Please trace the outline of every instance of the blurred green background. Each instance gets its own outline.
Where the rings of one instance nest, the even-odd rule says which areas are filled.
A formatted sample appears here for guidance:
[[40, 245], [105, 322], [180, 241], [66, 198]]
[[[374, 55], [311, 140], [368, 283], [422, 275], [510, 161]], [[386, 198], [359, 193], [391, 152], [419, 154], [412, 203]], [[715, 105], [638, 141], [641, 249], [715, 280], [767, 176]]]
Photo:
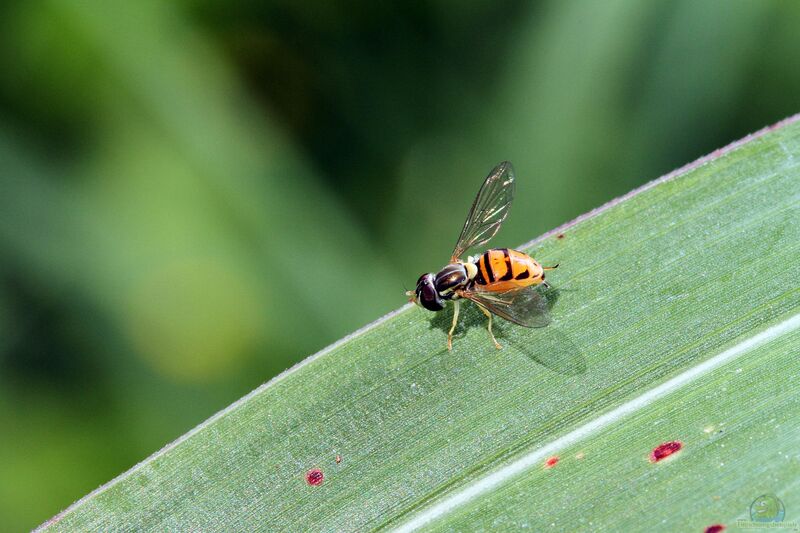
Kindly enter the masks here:
[[518, 193], [513, 213], [495, 244], [515, 246], [641, 184], [800, 109], [800, 3], [789, 1], [654, 1], [346, 2], [270, 0], [232, 3], [210, 0], [176, 2], [56, 1], [5, 1], [0, 8], [0, 518], [4, 530], [31, 528], [299, 360], [405, 302], [403, 288], [446, 261], [480, 181], [495, 163], [510, 158], [518, 172]]

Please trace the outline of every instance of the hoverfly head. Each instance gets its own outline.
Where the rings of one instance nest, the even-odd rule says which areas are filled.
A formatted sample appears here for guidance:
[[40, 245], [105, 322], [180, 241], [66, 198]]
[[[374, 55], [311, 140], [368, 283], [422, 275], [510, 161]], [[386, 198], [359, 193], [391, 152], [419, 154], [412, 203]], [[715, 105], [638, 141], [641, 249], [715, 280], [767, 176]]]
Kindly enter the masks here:
[[444, 309], [444, 302], [437, 291], [434, 283], [435, 277], [433, 273], [428, 273], [423, 275], [418, 279], [415, 291], [409, 291], [405, 294], [413, 296], [412, 301], [428, 310], [437, 311]]

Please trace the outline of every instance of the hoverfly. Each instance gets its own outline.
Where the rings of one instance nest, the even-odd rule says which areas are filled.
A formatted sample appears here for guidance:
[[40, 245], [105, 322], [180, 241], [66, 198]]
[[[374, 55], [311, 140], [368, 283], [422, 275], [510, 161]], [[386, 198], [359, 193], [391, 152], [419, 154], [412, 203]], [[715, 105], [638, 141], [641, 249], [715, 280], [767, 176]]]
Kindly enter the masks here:
[[486, 178], [473, 203], [448, 264], [436, 274], [427, 272], [419, 278], [415, 290], [406, 292], [413, 302], [431, 311], [439, 311], [445, 308], [445, 301], [451, 300], [454, 304], [453, 322], [448, 334], [447, 342], [448, 350], [452, 350], [452, 337], [458, 320], [460, 300], [467, 299], [475, 303], [488, 318], [488, 331], [496, 348], [501, 348], [492, 331], [492, 314], [526, 327], [542, 327], [550, 323], [546, 299], [535, 288], [540, 284], [549, 287], [545, 280], [545, 271], [557, 268], [557, 264], [551, 267], [544, 267], [526, 253], [504, 248], [491, 249], [476, 257], [469, 256], [465, 262], [460, 258], [468, 249], [485, 244], [495, 235], [508, 214], [513, 199], [515, 178], [512, 163], [505, 161], [496, 166]]

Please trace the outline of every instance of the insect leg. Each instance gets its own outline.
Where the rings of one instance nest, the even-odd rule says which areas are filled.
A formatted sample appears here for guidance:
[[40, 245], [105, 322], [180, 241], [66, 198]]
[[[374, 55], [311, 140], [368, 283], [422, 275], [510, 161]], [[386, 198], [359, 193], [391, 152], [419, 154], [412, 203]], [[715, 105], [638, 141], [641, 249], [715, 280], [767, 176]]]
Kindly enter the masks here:
[[[542, 270], [545, 271], [554, 270], [559, 267], [559, 263], [558, 263], [553, 266], [549, 267], [542, 266]], [[542, 284], [546, 289], [550, 289], [552, 287], [545, 281], [544, 280], [544, 274], [542, 274]]]
[[502, 347], [498, 342], [495, 337], [492, 331], [492, 322], [493, 318], [492, 313], [488, 311], [484, 306], [478, 305], [481, 310], [489, 319], [488, 324], [488, 331], [492, 340], [494, 344], [497, 349], [501, 349]]
[[448, 350], [452, 350], [452, 339], [455, 328], [456, 327], [459, 314], [459, 307], [460, 303], [458, 300], [454, 300], [454, 307], [453, 322], [448, 334], [448, 338], [447, 342]]

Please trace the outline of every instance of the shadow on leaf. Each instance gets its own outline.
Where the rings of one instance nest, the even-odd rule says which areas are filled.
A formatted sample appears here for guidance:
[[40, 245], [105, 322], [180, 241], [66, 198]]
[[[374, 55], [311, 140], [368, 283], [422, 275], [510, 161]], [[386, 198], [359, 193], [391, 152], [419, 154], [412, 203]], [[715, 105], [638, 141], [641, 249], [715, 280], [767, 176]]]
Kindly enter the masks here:
[[[499, 342], [510, 351], [520, 352], [533, 361], [558, 374], [573, 376], [585, 373], [587, 369], [585, 359], [577, 347], [568, 336], [552, 325], [542, 328], [527, 328], [506, 321], [496, 315], [493, 321], [493, 330]], [[468, 330], [475, 327], [485, 330], [487, 326], [487, 319], [477, 306], [466, 301], [462, 301], [459, 322], [454, 333], [454, 348], [465, 337]], [[430, 318], [430, 327], [441, 330], [446, 337], [452, 324], [452, 307], [448, 306], [445, 311], [436, 313]], [[546, 299], [548, 310], [552, 311], [559, 297], [560, 289], [550, 288], [541, 292]], [[490, 347], [494, 351], [488, 332], [485, 332], [487, 352]]]

